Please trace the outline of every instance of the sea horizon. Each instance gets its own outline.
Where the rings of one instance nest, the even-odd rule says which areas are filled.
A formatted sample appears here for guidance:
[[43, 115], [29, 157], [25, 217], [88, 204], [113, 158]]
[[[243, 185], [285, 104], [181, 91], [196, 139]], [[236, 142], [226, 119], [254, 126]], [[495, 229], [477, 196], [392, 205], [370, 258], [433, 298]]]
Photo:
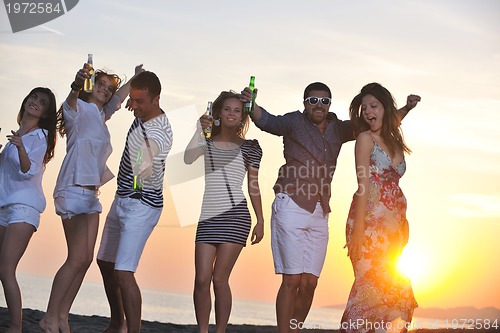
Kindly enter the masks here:
[[[196, 323], [192, 298], [191, 294], [161, 290], [141, 289], [143, 301], [142, 316], [143, 320], [184, 325], [192, 325]], [[250, 300], [234, 299], [230, 320], [230, 324], [241, 325], [276, 326], [275, 308], [273, 303]], [[95, 315], [109, 317], [109, 309], [105, 294], [103, 284], [84, 281], [71, 310], [72, 314], [91, 316]], [[48, 277], [31, 275], [20, 273], [17, 278], [23, 294], [23, 308], [39, 310], [45, 313], [52, 282], [52, 278]], [[313, 306], [307, 318], [306, 322], [302, 324], [304, 328], [319, 329], [338, 329], [343, 310], [340, 306], [324, 307], [317, 307]], [[430, 329], [449, 328], [450, 323], [443, 319], [414, 317], [410, 329]], [[0, 307], [6, 307], [3, 292], [0, 298]], [[215, 318], [212, 310], [210, 322], [215, 324]]]

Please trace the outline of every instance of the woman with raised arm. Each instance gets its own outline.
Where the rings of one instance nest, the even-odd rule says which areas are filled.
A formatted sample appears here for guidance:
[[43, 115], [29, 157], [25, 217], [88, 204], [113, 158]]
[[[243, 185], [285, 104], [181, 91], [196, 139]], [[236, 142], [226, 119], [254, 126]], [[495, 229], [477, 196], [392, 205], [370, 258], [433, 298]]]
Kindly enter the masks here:
[[248, 140], [244, 138], [248, 127], [249, 116], [243, 112], [243, 104], [236, 93], [224, 90], [213, 103], [213, 126], [211, 138], [204, 138], [202, 129], [212, 126], [211, 119], [204, 114], [200, 119], [200, 126], [185, 151], [184, 160], [189, 165], [199, 157], [204, 154], [205, 168], [205, 188], [201, 213], [196, 233], [195, 248], [195, 283], [193, 297], [199, 332], [207, 333], [211, 308], [211, 284], [213, 283], [215, 303], [216, 333], [225, 332], [229, 320], [232, 304], [232, 298], [229, 282], [231, 272], [241, 251], [246, 244], [251, 228], [251, 218], [246, 199], [242, 189], [245, 174], [247, 174], [249, 196], [257, 219], [251, 238], [251, 245], [260, 242], [263, 237], [264, 223], [258, 177], [258, 172], [262, 155], [262, 151], [257, 140]]
[[[410, 151], [403, 139], [400, 127], [401, 115], [398, 111], [391, 93], [379, 83], [370, 83], [363, 87], [360, 93], [351, 102], [350, 115], [357, 137], [355, 147], [355, 160], [358, 189], [353, 198], [347, 221], [346, 233], [348, 252], [354, 270], [355, 280], [341, 322], [341, 332], [355, 333], [380, 331], [405, 332], [412, 319], [413, 311], [417, 306], [409, 279], [396, 270], [397, 261], [408, 240], [408, 222], [406, 218], [406, 199], [399, 185], [399, 180], [405, 172], [406, 166], [404, 155]], [[412, 95], [416, 102], [420, 101], [420, 97]]]
[[[100, 187], [111, 179], [113, 175], [106, 166], [106, 162], [112, 151], [109, 132], [106, 123], [117, 110], [128, 95], [130, 87], [128, 82], [119, 89], [121, 80], [116, 74], [109, 74], [103, 71], [96, 71], [94, 88], [89, 94], [82, 91], [84, 80], [90, 77], [87, 64], [77, 72], [69, 94], [59, 111], [63, 115], [59, 133], [67, 137], [66, 154], [59, 173], [54, 192], [54, 200], [56, 212], [62, 220], [68, 251], [67, 259], [55, 275], [46, 313], [40, 322], [40, 328], [47, 333], [70, 332], [68, 322], [69, 311], [78, 292], [88, 269], [93, 260], [99, 222], [99, 214], [103, 211], [98, 196]], [[135, 68], [136, 74], [142, 71], [142, 64]]]

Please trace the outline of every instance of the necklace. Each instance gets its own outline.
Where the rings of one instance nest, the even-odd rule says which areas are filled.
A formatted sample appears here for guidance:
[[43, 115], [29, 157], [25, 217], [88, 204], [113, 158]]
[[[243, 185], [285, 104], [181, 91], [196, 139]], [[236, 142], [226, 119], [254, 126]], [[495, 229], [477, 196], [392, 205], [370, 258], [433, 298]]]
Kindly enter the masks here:
[[32, 131], [36, 129], [37, 127], [38, 129], [38, 124], [35, 124], [35, 125], [28, 129], [23, 135], [27, 134]]

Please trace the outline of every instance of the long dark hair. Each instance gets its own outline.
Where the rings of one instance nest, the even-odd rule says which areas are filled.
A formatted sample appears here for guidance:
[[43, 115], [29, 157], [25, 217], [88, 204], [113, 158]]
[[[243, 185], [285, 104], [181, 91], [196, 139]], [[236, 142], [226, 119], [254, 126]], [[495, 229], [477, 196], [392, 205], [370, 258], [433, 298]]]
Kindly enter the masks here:
[[378, 83], [369, 83], [362, 88], [359, 94], [355, 96], [350, 105], [350, 118], [353, 124], [356, 136], [360, 133], [371, 128], [362, 116], [361, 107], [363, 97], [367, 95], [372, 95], [381, 103], [384, 108], [384, 113], [382, 126], [380, 136], [389, 149], [392, 156], [396, 150], [405, 152], [406, 153], [411, 153], [409, 147], [405, 144], [403, 134], [400, 125], [401, 119], [392, 94], [384, 87]]
[[20, 126], [20, 124], [25, 112], [25, 104], [29, 98], [31, 96], [37, 93], [42, 93], [46, 94], [49, 98], [49, 103], [46, 111], [38, 121], [38, 127], [47, 130], [48, 134], [46, 135], [47, 145], [47, 149], [43, 161], [45, 166], [53, 157], [56, 144], [57, 118], [57, 109], [55, 96], [52, 91], [48, 88], [42, 87], [36, 87], [25, 97], [21, 104], [20, 110], [18, 114], [17, 121]]
[[[212, 115], [214, 119], [220, 119], [220, 116], [222, 109], [224, 103], [226, 99], [234, 98], [239, 100], [239, 96], [236, 92], [232, 91], [224, 91], [220, 93], [220, 94], [213, 103], [212, 108]], [[238, 126], [237, 135], [243, 139], [245, 139], [245, 135], [248, 130], [249, 126], [249, 115], [243, 112], [243, 103], [242, 105], [242, 115], [241, 126]], [[212, 126], [212, 136], [218, 135], [221, 131], [221, 126]]]
[[[122, 83], [122, 79], [118, 75], [114, 74], [110, 74], [102, 70], [95, 70], [95, 82], [97, 83], [100, 77], [107, 76], [113, 84], [114, 90], [113, 88], [112, 97]], [[58, 124], [57, 125], [58, 131], [61, 137], [64, 137], [66, 133], [65, 122], [63, 112], [63, 107], [62, 104], [57, 113], [57, 120]], [[86, 102], [88, 102], [91, 92], [88, 93], [82, 90], [79, 93], [78, 98]]]

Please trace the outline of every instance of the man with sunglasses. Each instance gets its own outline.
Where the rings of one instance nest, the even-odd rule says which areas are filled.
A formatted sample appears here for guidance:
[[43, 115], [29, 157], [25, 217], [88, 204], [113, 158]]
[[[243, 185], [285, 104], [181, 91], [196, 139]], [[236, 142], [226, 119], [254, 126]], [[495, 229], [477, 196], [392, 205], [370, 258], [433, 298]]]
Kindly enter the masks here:
[[[276, 300], [276, 308], [278, 332], [298, 331], [304, 322], [312, 304], [315, 289], [325, 260], [328, 240], [328, 215], [331, 210], [329, 204], [331, 193], [331, 183], [342, 144], [355, 139], [351, 122], [339, 120], [334, 112], [329, 112], [331, 101], [331, 90], [324, 84], [317, 81], [308, 85], [304, 92], [304, 112], [297, 111], [277, 116], [271, 114], [255, 103], [251, 118], [260, 129], [269, 133], [283, 137], [285, 164], [280, 167], [277, 180], [273, 188], [276, 195], [272, 205], [271, 230], [271, 242], [275, 272], [282, 275], [282, 281]], [[402, 118], [414, 107], [420, 98], [411, 94], [407, 100], [407, 105], [400, 110]], [[247, 87], [241, 93], [242, 103], [252, 100], [252, 91]]]

